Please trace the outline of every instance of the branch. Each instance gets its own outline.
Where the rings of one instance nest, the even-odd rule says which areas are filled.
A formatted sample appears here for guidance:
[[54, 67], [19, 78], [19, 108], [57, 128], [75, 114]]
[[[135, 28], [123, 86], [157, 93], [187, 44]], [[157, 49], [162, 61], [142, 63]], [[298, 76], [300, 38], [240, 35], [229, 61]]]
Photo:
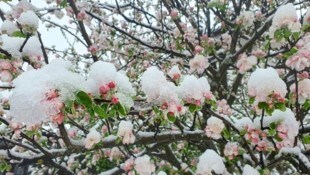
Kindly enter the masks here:
[[[90, 39], [86, 31], [86, 29], [83, 22], [82, 21], [78, 21], [78, 24], [82, 35], [88, 46], [88, 47], [92, 46], [91, 40]], [[74, 0], [68, 0], [69, 4], [71, 7], [76, 17], [78, 15], [79, 11], [77, 8], [75, 3]], [[94, 62], [98, 61], [98, 57], [94, 54], [92, 54], [92, 57]]]

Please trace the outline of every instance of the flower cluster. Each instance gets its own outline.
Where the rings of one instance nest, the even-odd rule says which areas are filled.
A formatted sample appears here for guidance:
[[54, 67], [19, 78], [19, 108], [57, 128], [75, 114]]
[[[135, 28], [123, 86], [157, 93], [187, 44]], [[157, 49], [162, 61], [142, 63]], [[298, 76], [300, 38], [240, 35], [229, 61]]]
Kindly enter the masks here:
[[215, 139], [220, 139], [221, 137], [221, 133], [223, 130], [225, 126], [222, 120], [219, 119], [215, 117], [210, 117], [207, 121], [207, 125], [205, 129], [205, 132], [207, 136], [212, 138]]

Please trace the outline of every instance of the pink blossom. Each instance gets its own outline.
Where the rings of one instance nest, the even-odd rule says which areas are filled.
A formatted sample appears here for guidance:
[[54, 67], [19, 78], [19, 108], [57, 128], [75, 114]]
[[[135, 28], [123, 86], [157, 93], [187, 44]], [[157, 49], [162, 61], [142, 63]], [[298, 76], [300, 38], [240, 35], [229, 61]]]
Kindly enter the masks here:
[[77, 15], [77, 20], [81, 21], [86, 19], [86, 15], [87, 15], [85, 11], [84, 10], [80, 11]]
[[196, 45], [198, 46], [195, 46], [195, 52], [194, 50], [195, 54], [200, 54], [203, 50], [203, 49], [200, 45]]
[[168, 73], [169, 76], [175, 81], [180, 79], [181, 75], [181, 71], [180, 71], [178, 66], [176, 65], [174, 65], [170, 70]]
[[108, 87], [111, 89], [113, 89], [117, 86], [116, 85], [114, 81], [112, 81], [108, 83]]
[[179, 13], [177, 9], [172, 9], [170, 15], [172, 19], [176, 19], [178, 17], [178, 13]]
[[85, 141], [84, 140], [86, 150], [87, 149], [91, 149], [93, 146], [94, 145], [100, 142], [101, 138], [101, 134], [97, 131], [94, 129], [92, 129], [87, 135]]
[[122, 120], [119, 125], [119, 129], [117, 135], [118, 137], [122, 137], [123, 141], [123, 144], [129, 144], [134, 143], [135, 139], [135, 137], [133, 133], [133, 125], [130, 121], [126, 121]]
[[190, 72], [192, 72], [196, 71], [200, 74], [204, 72], [204, 71], [209, 65], [208, 58], [202, 55], [196, 54], [194, 58], [190, 60], [189, 64], [190, 68]]
[[96, 53], [98, 50], [98, 48], [96, 44], [91, 45], [88, 49], [88, 51], [92, 54], [96, 54]]
[[289, 67], [298, 71], [301, 71], [305, 69], [305, 68], [310, 66], [310, 51], [305, 49], [303, 49], [299, 51], [294, 55], [287, 60], [285, 64]]
[[238, 147], [238, 143], [234, 142], [228, 142], [225, 146], [224, 151], [224, 155], [226, 156], [231, 160], [236, 156], [239, 154]]
[[1, 81], [4, 82], [11, 82], [13, 78], [12, 74], [8, 71], [7, 70], [3, 70], [2, 72], [1, 70]]
[[99, 91], [101, 95], [104, 95], [108, 93], [110, 89], [109, 86], [105, 85], [103, 85], [99, 87]]
[[256, 146], [256, 150], [259, 151], [266, 151], [268, 147], [268, 145], [266, 141], [265, 140], [261, 140], [263, 141], [258, 142]]
[[0, 60], [0, 70], [8, 70], [12, 69], [12, 64], [7, 60]]
[[112, 96], [111, 100], [112, 104], [118, 104], [119, 102], [119, 98], [115, 96]]
[[128, 171], [132, 170], [134, 166], [135, 161], [134, 160], [133, 158], [129, 158], [131, 159], [127, 159], [124, 164], [122, 168], [123, 169], [127, 172]]
[[237, 62], [237, 64], [236, 65], [239, 70], [238, 72], [243, 74], [244, 73], [249, 70], [255, 65], [257, 64], [257, 58], [254, 56], [247, 57], [245, 54], [242, 54]]
[[221, 114], [230, 115], [232, 114], [232, 110], [227, 103], [228, 102], [224, 99], [217, 101], [217, 112]]
[[225, 126], [222, 120], [219, 119], [215, 117], [210, 117], [207, 121], [207, 125], [205, 129], [205, 132], [207, 136], [212, 138], [215, 139], [220, 139], [221, 137], [221, 133], [223, 130]]
[[150, 175], [155, 172], [155, 165], [150, 161], [150, 157], [148, 155], [144, 155], [144, 156], [136, 158], [134, 167], [138, 174], [141, 175]]
[[59, 124], [63, 123], [64, 117], [63, 113], [59, 113], [53, 116], [52, 117], [52, 122]]

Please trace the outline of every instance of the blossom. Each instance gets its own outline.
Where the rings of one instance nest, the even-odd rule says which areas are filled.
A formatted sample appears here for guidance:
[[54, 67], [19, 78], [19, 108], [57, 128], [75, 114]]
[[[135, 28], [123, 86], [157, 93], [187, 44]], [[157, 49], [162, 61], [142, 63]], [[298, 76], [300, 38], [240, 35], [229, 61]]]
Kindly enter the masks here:
[[219, 119], [215, 117], [210, 117], [207, 121], [207, 127], [206, 125], [205, 131], [208, 137], [210, 137], [214, 139], [218, 139], [221, 138], [221, 133], [223, 130], [225, 126], [222, 120]]
[[224, 33], [224, 35], [223, 33], [221, 37], [222, 45], [223, 49], [228, 50], [229, 49], [231, 44], [232, 38], [228, 33]]
[[199, 161], [197, 165], [196, 175], [212, 175], [212, 171], [213, 171], [217, 174], [227, 174], [227, 171], [222, 159], [214, 150], [208, 149], [199, 157]]
[[216, 109], [218, 113], [226, 115], [230, 115], [232, 114], [232, 110], [227, 103], [228, 102], [224, 99], [217, 101], [217, 109]]
[[308, 99], [310, 99], [310, 79], [305, 79], [301, 80], [298, 84], [299, 85], [298, 90], [298, 101], [301, 105], [302, 104]]
[[196, 71], [200, 74], [204, 72], [204, 71], [209, 65], [208, 58], [202, 55], [198, 54], [196, 54], [194, 58], [190, 60], [189, 64], [190, 68], [190, 72], [192, 72]]
[[226, 156], [231, 160], [236, 156], [239, 154], [238, 148], [238, 144], [235, 142], [228, 142], [225, 146], [224, 151], [224, 155]]
[[95, 129], [91, 129], [93, 130], [89, 130], [91, 131], [88, 133], [84, 142], [85, 144], [85, 148], [87, 149], [91, 149], [93, 146], [94, 145], [100, 142], [101, 138], [101, 134], [97, 131]]
[[119, 125], [119, 129], [117, 135], [118, 137], [122, 137], [123, 139], [123, 144], [127, 144], [134, 143], [135, 139], [135, 137], [133, 133], [133, 125], [130, 121], [126, 121], [122, 120]]
[[3, 70], [3, 72], [2, 70], [0, 74], [1, 78], [1, 81], [4, 82], [11, 82], [13, 78], [12, 74], [8, 71], [7, 70]]
[[267, 97], [271, 94], [276, 93], [280, 96], [278, 97], [284, 98], [287, 92], [286, 87], [286, 85], [282, 79], [281, 80], [275, 69], [274, 69], [270, 67], [266, 69], [256, 69], [251, 75], [248, 81], [248, 92], [249, 96], [254, 97], [259, 102], [266, 101]]
[[255, 21], [254, 13], [251, 11], [242, 11], [244, 12], [240, 12], [242, 13], [237, 17], [236, 22], [239, 25], [241, 25], [246, 29], [254, 25], [254, 19]]
[[257, 58], [254, 56], [250, 56], [248, 57], [244, 54], [242, 54], [238, 60], [236, 65], [239, 70], [237, 71], [242, 74], [249, 70], [255, 65], [257, 64]]
[[296, 70], [297, 71], [301, 71], [308, 67], [310, 67], [310, 52], [306, 47], [305, 49], [301, 49], [295, 54], [292, 57], [288, 58], [285, 64], [289, 67]]
[[134, 168], [137, 172], [140, 175], [150, 175], [155, 172], [155, 167], [153, 163], [151, 163], [150, 158], [148, 155], [144, 155], [144, 156], [139, 157], [135, 159], [135, 164]]
[[179, 79], [180, 79], [181, 75], [181, 71], [180, 71], [178, 66], [176, 65], [174, 65], [170, 70], [168, 73], [169, 76], [175, 81]]
[[309, 25], [310, 23], [310, 8], [308, 8], [306, 13], [303, 19], [303, 25]]

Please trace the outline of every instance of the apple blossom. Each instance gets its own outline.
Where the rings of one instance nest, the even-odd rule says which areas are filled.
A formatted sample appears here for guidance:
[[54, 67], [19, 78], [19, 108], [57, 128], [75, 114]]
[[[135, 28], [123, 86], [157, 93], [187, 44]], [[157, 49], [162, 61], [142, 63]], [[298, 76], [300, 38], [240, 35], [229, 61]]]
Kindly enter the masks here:
[[101, 137], [102, 137], [100, 133], [94, 129], [90, 131], [87, 135], [85, 140], [84, 141], [86, 150], [87, 149], [91, 149], [93, 146], [101, 141]]
[[117, 135], [118, 137], [122, 137], [123, 143], [124, 144], [129, 144], [134, 143], [135, 139], [135, 137], [133, 133], [133, 126], [131, 122], [129, 121], [121, 121], [119, 125], [119, 129]]
[[150, 161], [150, 157], [147, 155], [143, 155], [143, 156], [136, 158], [135, 161], [134, 169], [141, 175], [151, 175], [154, 171], [155, 173], [155, 168], [154, 164]]

